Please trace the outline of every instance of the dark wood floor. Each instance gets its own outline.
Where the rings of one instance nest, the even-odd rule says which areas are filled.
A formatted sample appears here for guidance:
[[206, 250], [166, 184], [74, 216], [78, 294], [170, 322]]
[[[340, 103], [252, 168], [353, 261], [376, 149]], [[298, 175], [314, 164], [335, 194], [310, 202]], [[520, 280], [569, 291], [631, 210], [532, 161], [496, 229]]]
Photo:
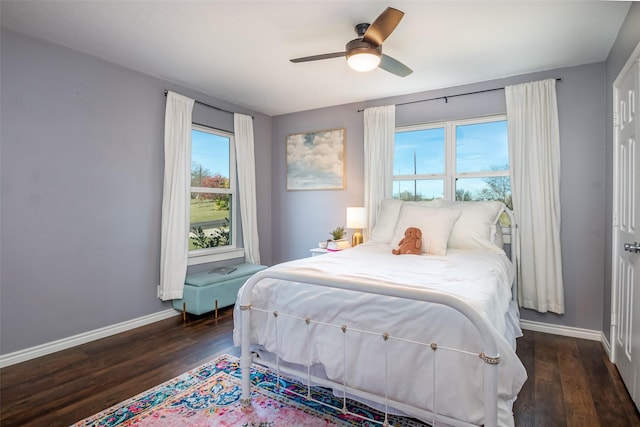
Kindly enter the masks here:
[[566, 426], [597, 426], [607, 427], [640, 426], [640, 417], [614, 365], [610, 363], [602, 345], [598, 342], [528, 331], [524, 331], [524, 337], [517, 340], [517, 352], [527, 371], [529, 378], [523, 387], [514, 406], [516, 426], [537, 426], [541, 427]]
[[[33, 360], [11, 366], [0, 370], [0, 423], [1, 427], [18, 426], [67, 426], [208, 361], [222, 353], [239, 354], [232, 342], [232, 309], [224, 309], [217, 320], [211, 315], [190, 318], [185, 325], [179, 316]], [[525, 331], [525, 336], [518, 340], [518, 354], [530, 375], [516, 402], [514, 409], [517, 426], [551, 427], [556, 426], [640, 426], [640, 418], [614, 366], [610, 364], [600, 344], [596, 342]]]

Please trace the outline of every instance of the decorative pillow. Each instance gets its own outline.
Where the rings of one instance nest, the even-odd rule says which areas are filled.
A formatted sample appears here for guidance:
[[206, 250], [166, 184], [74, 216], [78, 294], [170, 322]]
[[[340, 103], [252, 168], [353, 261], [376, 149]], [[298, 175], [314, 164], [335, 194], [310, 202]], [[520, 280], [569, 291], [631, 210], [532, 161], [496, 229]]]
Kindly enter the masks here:
[[406, 202], [398, 199], [386, 198], [381, 201], [375, 225], [370, 235], [370, 240], [375, 242], [388, 243], [398, 243], [396, 242], [392, 242], [392, 239], [396, 223], [399, 216], [401, 207], [405, 204], [434, 207], [439, 205], [440, 200], [438, 199], [432, 201]]
[[[498, 247], [493, 243], [496, 236], [496, 225], [500, 215], [504, 208], [504, 203], [497, 201], [442, 201], [442, 206], [458, 209], [461, 213], [452, 230], [448, 243], [448, 247], [460, 249], [485, 249], [494, 250]], [[501, 247], [497, 249], [502, 251]]]
[[376, 220], [376, 223], [370, 235], [370, 240], [375, 242], [390, 243], [392, 238], [396, 222], [399, 215], [403, 200], [386, 198], [380, 202], [380, 206]]
[[399, 216], [396, 224], [391, 242], [394, 249], [399, 249], [398, 245], [404, 236], [405, 230], [409, 227], [414, 227], [419, 228], [422, 232], [422, 243], [421, 252], [434, 255], [446, 255], [447, 243], [454, 224], [460, 215], [460, 211], [448, 208], [436, 208], [418, 204], [405, 203], [401, 207]]

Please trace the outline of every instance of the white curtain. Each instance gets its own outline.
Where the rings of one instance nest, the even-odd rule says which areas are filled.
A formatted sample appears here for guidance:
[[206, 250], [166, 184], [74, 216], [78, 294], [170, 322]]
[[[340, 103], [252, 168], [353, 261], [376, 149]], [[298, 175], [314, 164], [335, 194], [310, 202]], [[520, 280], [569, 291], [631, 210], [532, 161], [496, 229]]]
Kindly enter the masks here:
[[543, 312], [551, 311], [560, 314], [564, 313], [564, 291], [562, 275], [562, 262], [560, 240], [560, 227], [561, 215], [559, 189], [560, 171], [560, 153], [559, 130], [555, 79], [541, 81], [505, 87], [508, 124], [508, 136], [513, 204], [520, 235], [518, 248], [519, 302], [521, 306]]
[[367, 239], [376, 222], [379, 204], [385, 198], [392, 197], [393, 175], [393, 161], [395, 130], [395, 105], [390, 105], [364, 109], [364, 181], [365, 191], [364, 202], [368, 216], [368, 227], [365, 231], [365, 239]]
[[165, 157], [162, 211], [160, 278], [160, 298], [163, 300], [182, 299], [188, 259], [189, 241], [188, 237], [189, 229], [189, 206], [191, 146], [192, 112], [194, 104], [194, 100], [172, 92], [168, 92], [166, 101], [164, 148]]
[[253, 122], [252, 117], [235, 112], [234, 117], [234, 126], [237, 168], [239, 192], [240, 211], [242, 220], [243, 242], [246, 262], [256, 264], [260, 264], [260, 259], [257, 220], [256, 191], [255, 164]]

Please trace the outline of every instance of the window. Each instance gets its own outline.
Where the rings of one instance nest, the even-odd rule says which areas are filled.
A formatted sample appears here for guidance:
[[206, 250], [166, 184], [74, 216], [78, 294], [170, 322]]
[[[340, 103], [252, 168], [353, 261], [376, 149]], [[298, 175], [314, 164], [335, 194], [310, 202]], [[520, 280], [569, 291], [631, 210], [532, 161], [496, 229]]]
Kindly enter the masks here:
[[235, 242], [236, 230], [234, 216], [236, 202], [235, 193], [236, 186], [235, 181], [236, 173], [232, 134], [198, 125], [192, 125], [190, 209], [190, 226], [189, 241], [190, 257], [206, 255], [227, 251], [236, 247]]
[[452, 200], [500, 200], [512, 209], [507, 133], [507, 122], [505, 116], [494, 116], [475, 119], [443, 122], [417, 126], [398, 128], [395, 134], [394, 157], [393, 197], [404, 200], [430, 200], [441, 198]]

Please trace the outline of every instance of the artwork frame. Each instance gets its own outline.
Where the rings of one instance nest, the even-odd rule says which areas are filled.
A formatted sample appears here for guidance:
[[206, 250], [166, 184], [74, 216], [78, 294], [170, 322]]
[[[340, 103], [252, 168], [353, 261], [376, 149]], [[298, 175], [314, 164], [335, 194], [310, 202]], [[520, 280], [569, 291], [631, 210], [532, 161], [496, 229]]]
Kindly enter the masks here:
[[336, 128], [332, 129], [291, 134], [286, 137], [286, 191], [331, 190], [344, 190], [346, 186], [346, 128]]

